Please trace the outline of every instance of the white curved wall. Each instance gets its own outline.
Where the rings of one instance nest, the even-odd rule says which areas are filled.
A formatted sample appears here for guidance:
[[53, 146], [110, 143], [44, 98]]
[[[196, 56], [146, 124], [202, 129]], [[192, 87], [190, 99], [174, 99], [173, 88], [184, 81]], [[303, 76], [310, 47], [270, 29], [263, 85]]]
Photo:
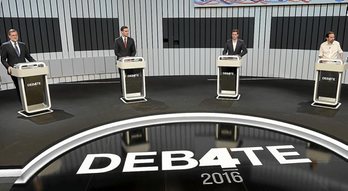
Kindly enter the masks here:
[[[223, 49], [202, 48], [198, 49], [191, 48], [179, 49], [163, 49], [162, 18], [199, 18], [222, 17], [255, 17], [254, 45], [245, 58], [241, 72], [242, 76], [273, 77], [314, 80], [314, 64], [318, 55], [318, 51], [310, 50], [297, 50], [273, 49], [269, 48], [271, 29], [271, 17], [308, 16], [347, 16], [347, 4], [313, 5], [287, 6], [276, 6], [225, 8], [194, 8], [191, 0], [79, 0], [3, 0], [0, 12], [0, 17], [52, 17], [59, 18], [60, 31], [62, 42], [62, 52], [33, 54], [33, 57], [48, 64], [50, 68], [49, 83], [55, 83], [112, 78], [119, 77], [114, 65], [115, 61], [113, 50], [93, 51], [74, 51], [71, 18], [119, 18], [119, 26], [126, 25], [130, 27], [131, 36], [136, 39], [138, 56], [143, 56], [147, 61], [147, 75], [153, 76], [174, 75], [216, 75], [215, 60]], [[12, 82], [6, 72], [4, 67], [0, 67], [0, 73], [2, 81], [1, 90], [14, 88]], [[344, 77], [344, 83], [348, 83], [348, 72]], [[344, 57], [348, 56], [346, 51]]]

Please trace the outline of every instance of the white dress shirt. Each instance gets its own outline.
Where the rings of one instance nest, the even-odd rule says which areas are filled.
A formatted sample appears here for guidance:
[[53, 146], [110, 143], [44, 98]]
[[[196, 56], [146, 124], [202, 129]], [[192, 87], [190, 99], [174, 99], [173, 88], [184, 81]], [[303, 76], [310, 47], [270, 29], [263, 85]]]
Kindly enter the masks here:
[[319, 52], [319, 57], [320, 57], [324, 59], [341, 59], [340, 53], [341, 55], [343, 52], [343, 50], [342, 50], [339, 42], [335, 41], [332, 43], [330, 43], [327, 41], [321, 44]]
[[236, 49], [237, 41], [239, 40], [232, 40], [233, 50], [234, 52]]

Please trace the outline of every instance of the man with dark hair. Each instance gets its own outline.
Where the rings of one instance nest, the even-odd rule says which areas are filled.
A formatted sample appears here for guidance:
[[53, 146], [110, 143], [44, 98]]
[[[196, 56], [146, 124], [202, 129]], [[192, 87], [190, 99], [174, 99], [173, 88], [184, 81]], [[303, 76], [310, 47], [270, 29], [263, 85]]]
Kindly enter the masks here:
[[[237, 29], [233, 29], [231, 33], [231, 39], [227, 40], [223, 51], [223, 55], [226, 55], [226, 53], [229, 55], [236, 55], [240, 57], [240, 58], [247, 54], [247, 49], [245, 44], [243, 40], [239, 39], [238, 40], [239, 34], [239, 30]], [[237, 72], [237, 68], [231, 67], [223, 67], [222, 69], [222, 73], [229, 72], [227, 73], [232, 73], [234, 77]], [[236, 80], [235, 78], [234, 80]]]
[[232, 38], [233, 39], [229, 39], [226, 43], [223, 51], [223, 55], [226, 55], [226, 53], [229, 55], [237, 55], [241, 57], [243, 57], [246, 53], [247, 55], [247, 49], [245, 44], [243, 40], [239, 39], [238, 40], [239, 34], [239, 30], [237, 29], [233, 29], [231, 34]]
[[343, 50], [342, 50], [339, 42], [335, 41], [335, 36], [334, 32], [330, 31], [326, 34], [326, 41], [321, 44], [319, 52], [319, 58], [328, 59], [339, 59], [343, 60]]
[[18, 41], [19, 37], [17, 30], [11, 28], [8, 32], [8, 36], [9, 40], [1, 45], [1, 60], [2, 64], [6, 67], [7, 71], [7, 73], [12, 76], [11, 77], [13, 81], [16, 88], [19, 99], [20, 101], [20, 95], [18, 85], [18, 81], [17, 77], [11, 75], [13, 71], [11, 71], [15, 64], [22, 63], [26, 62], [26, 58], [29, 62], [35, 62], [35, 59], [31, 56], [27, 47], [23, 42]]
[[135, 56], [136, 52], [136, 50], [135, 43], [133, 39], [129, 37], [129, 30], [127, 26], [122, 26], [120, 30], [121, 30], [121, 36], [115, 39], [114, 51], [116, 56], [118, 60], [123, 57], [131, 56]]
[[[122, 26], [120, 29], [121, 33], [120, 37], [119, 37], [115, 39], [114, 50], [116, 57], [117, 55], [117, 60], [120, 60], [122, 57], [135, 56], [136, 52], [136, 50], [135, 43], [133, 39], [129, 37], [129, 30], [127, 26]], [[118, 68], [120, 76], [121, 91], [122, 93], [122, 83], [121, 70], [119, 69]], [[133, 72], [132, 70], [128, 70], [127, 73], [129, 74]]]

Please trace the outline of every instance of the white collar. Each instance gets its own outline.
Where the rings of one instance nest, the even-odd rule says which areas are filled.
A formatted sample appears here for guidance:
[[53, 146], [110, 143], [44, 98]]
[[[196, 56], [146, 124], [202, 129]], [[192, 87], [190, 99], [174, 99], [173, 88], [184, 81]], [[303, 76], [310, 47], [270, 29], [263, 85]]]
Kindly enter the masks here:
[[328, 42], [330, 41], [326, 41], [328, 45], [334, 45], [335, 43], [335, 41], [334, 41], [331, 43]]
[[17, 42], [12, 41], [11, 39], [10, 41], [13, 46], [15, 45], [16, 42], [16, 45], [18, 45], [19, 44], [17, 40]]

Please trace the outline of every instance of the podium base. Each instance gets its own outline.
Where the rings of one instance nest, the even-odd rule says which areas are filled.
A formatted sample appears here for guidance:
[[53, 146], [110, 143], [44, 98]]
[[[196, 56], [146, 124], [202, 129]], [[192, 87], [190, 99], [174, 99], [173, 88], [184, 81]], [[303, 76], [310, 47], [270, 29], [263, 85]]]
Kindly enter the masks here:
[[19, 114], [27, 118], [34, 117], [47, 114], [50, 113], [51, 113], [54, 111], [50, 109], [46, 109], [48, 110], [39, 111], [41, 112], [30, 113], [26, 112], [23, 110], [16, 112]]
[[235, 101], [240, 99], [240, 94], [236, 95], [238, 96], [231, 97], [219, 95], [221, 96], [218, 95], [216, 98], [218, 100], [225, 100], [229, 101], [227, 100]]
[[119, 99], [126, 104], [138, 103], [147, 102], [147, 99], [146, 98], [142, 98], [131, 100], [127, 100], [123, 97]]
[[324, 108], [329, 109], [338, 109], [340, 107], [341, 103], [339, 103], [335, 105], [327, 105], [314, 102], [311, 104], [311, 106], [316, 107]]

